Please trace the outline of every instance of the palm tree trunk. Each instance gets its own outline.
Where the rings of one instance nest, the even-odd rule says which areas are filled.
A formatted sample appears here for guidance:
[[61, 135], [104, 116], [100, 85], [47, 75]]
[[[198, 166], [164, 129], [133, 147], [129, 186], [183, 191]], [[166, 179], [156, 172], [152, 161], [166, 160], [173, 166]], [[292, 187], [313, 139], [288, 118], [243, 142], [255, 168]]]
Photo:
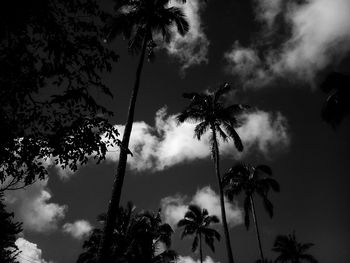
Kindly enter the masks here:
[[252, 209], [253, 219], [255, 224], [255, 228], [256, 230], [258, 243], [260, 254], [260, 255], [262, 262], [265, 262], [264, 259], [262, 247], [261, 242], [259, 231], [257, 220], [255, 209], [253, 197], [251, 196], [250, 195], [250, 200]]
[[203, 259], [202, 248], [202, 237], [200, 232], [199, 235], [199, 242], [200, 256], [200, 262], [203, 263]]
[[219, 152], [215, 128], [212, 124], [211, 128], [213, 135], [214, 156], [215, 170], [217, 177], [219, 189], [220, 199], [221, 212], [225, 238], [226, 244], [226, 248], [227, 252], [228, 260], [229, 263], [234, 263], [233, 255], [231, 246], [230, 239], [227, 222], [224, 202], [224, 198], [221, 179], [220, 173], [219, 160]]
[[132, 129], [137, 96], [140, 84], [140, 80], [147, 46], [147, 36], [144, 39], [140, 57], [139, 62], [136, 73], [136, 78], [129, 103], [129, 107], [128, 111], [127, 120], [120, 149], [119, 164], [118, 162], [117, 172], [114, 181], [112, 191], [112, 195], [108, 207], [107, 218], [103, 232], [102, 238], [98, 255], [98, 263], [109, 263], [110, 249], [112, 242], [112, 238], [113, 230], [115, 226], [117, 214], [119, 206], [124, 179], [127, 161], [128, 151], [129, 142]]

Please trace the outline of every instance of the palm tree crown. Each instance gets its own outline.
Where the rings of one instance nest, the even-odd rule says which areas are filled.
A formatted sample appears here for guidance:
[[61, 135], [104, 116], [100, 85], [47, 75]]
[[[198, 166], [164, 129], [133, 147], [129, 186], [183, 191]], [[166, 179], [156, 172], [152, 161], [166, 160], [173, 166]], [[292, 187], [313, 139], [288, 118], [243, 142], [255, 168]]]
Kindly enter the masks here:
[[234, 196], [239, 195], [243, 190], [245, 194], [244, 204], [245, 216], [245, 225], [247, 229], [249, 229], [250, 223], [250, 214], [252, 210], [251, 202], [250, 198], [252, 198], [255, 193], [259, 195], [263, 200], [263, 203], [266, 210], [271, 218], [273, 215], [273, 205], [267, 196], [270, 189], [279, 192], [280, 191], [280, 187], [278, 183], [275, 179], [271, 178], [272, 174], [272, 170], [269, 166], [263, 165], [254, 166], [247, 164], [235, 164], [223, 177], [223, 185], [225, 189], [225, 193], [229, 200], [233, 200]]
[[311, 243], [299, 243], [296, 239], [294, 231], [293, 234], [285, 235], [278, 235], [274, 243], [273, 251], [280, 253], [280, 255], [276, 258], [275, 262], [288, 263], [286, 262], [295, 263], [300, 263], [305, 262], [316, 263], [318, 262], [312, 255], [305, 253], [308, 249], [315, 245]]
[[170, 42], [172, 35], [172, 28], [175, 24], [179, 34], [183, 36], [189, 31], [189, 25], [181, 8], [175, 7], [168, 7], [170, 0], [117, 0], [114, 9], [116, 14], [111, 18], [109, 20], [107, 28], [107, 40], [115, 38], [118, 34], [122, 34], [125, 38], [129, 40], [128, 48], [131, 53], [135, 53], [141, 50], [143, 41], [145, 41], [147, 46], [147, 54], [149, 58], [153, 58], [153, 50], [156, 45], [154, 39], [162, 36], [164, 42]]
[[224, 96], [232, 89], [228, 83], [225, 83], [212, 93], [187, 93], [183, 94], [183, 97], [191, 100], [190, 104], [177, 116], [177, 120], [181, 123], [187, 120], [191, 120], [200, 123], [195, 126], [195, 135], [199, 140], [203, 134], [210, 129], [217, 131], [220, 137], [225, 141], [231, 138], [233, 139], [236, 147], [239, 151], [243, 151], [243, 145], [241, 140], [235, 129], [241, 125], [241, 124], [237, 116], [247, 109], [248, 105], [237, 104], [226, 106], [224, 104]]
[[183, 219], [178, 222], [178, 227], [184, 227], [181, 238], [182, 238], [188, 235], [194, 235], [195, 237], [192, 246], [192, 252], [196, 251], [199, 243], [200, 255], [202, 263], [202, 242], [201, 240], [203, 236], [205, 241], [210, 248], [213, 252], [215, 251], [214, 242], [216, 238], [220, 242], [220, 234], [216, 230], [209, 227], [212, 223], [218, 223], [219, 221], [218, 217], [214, 215], [209, 215], [207, 209], [202, 209], [196, 205], [190, 205]]

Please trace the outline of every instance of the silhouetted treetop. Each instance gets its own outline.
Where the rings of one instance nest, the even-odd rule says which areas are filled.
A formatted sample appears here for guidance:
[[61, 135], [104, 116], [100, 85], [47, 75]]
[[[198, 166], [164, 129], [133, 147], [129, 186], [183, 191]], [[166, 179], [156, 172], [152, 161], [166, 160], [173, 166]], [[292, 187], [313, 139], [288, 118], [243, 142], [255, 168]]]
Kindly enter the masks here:
[[0, 262], [5, 263], [19, 263], [16, 261], [16, 257], [19, 252], [18, 248], [15, 243], [18, 234], [22, 231], [21, 224], [17, 222], [13, 222], [13, 217], [14, 217], [13, 213], [6, 212], [6, 208], [3, 202], [3, 195], [0, 191], [0, 249]]
[[[136, 263], [140, 262], [151, 263], [168, 263], [173, 262], [177, 257], [177, 253], [173, 250], [169, 249], [171, 244], [171, 237], [173, 231], [170, 225], [163, 223], [159, 211], [155, 213], [147, 211], [136, 212], [133, 204], [129, 202], [125, 208], [120, 207], [118, 211], [117, 220], [113, 231], [111, 261], [114, 262]], [[97, 262], [97, 257], [99, 244], [102, 237], [102, 232], [99, 228], [95, 228], [88, 239], [84, 242], [83, 247], [85, 251], [78, 258], [77, 263]], [[106, 219], [106, 215], [103, 215], [98, 218], [102, 224]]]
[[189, 30], [189, 24], [181, 8], [175, 7], [168, 7], [170, 0], [138, 0], [140, 1], [127, 0], [115, 1], [114, 9], [115, 13], [107, 19], [106, 38], [107, 41], [114, 39], [117, 35], [122, 34], [124, 38], [128, 39], [128, 49], [133, 54], [139, 52], [142, 48], [142, 44], [145, 38], [147, 41], [147, 50], [146, 52], [148, 59], [152, 60], [154, 56], [153, 50], [157, 45], [155, 39], [161, 37], [162, 41], [167, 43], [171, 41], [172, 35], [171, 27], [175, 25], [179, 34], [184, 36]]

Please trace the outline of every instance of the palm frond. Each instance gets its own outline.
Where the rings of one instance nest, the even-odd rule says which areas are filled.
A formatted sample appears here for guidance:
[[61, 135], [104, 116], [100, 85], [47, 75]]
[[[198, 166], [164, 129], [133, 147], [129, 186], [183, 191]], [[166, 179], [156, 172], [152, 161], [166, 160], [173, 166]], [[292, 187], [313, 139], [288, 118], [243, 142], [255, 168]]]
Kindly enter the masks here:
[[243, 151], [243, 144], [241, 140], [241, 139], [236, 131], [229, 122], [224, 122], [223, 124], [225, 129], [228, 133], [231, 138], [233, 139], [236, 149], [241, 152]]
[[230, 85], [226, 82], [222, 84], [221, 84], [218, 89], [214, 92], [214, 103], [217, 103], [223, 95], [227, 93], [232, 89]]

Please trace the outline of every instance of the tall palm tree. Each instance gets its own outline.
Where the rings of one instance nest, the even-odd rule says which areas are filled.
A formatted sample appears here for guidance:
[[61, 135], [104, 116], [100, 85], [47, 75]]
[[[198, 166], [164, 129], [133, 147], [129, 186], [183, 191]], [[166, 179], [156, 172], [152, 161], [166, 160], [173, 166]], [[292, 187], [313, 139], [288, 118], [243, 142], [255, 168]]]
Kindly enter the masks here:
[[273, 215], [273, 205], [267, 196], [270, 189], [279, 192], [280, 188], [278, 182], [272, 178], [272, 171], [269, 166], [263, 165], [254, 166], [247, 164], [237, 164], [230, 169], [223, 177], [223, 185], [225, 189], [225, 193], [229, 200], [233, 200], [234, 196], [239, 195], [243, 190], [245, 194], [244, 204], [245, 216], [245, 225], [247, 229], [249, 229], [250, 223], [250, 213], [252, 213], [256, 231], [261, 260], [261, 263], [265, 261], [262, 248], [254, 202], [254, 195], [257, 194], [263, 199], [263, 203], [266, 210], [271, 218]]
[[109, 248], [112, 240], [112, 233], [116, 219], [116, 215], [118, 210], [125, 173], [128, 154], [130, 152], [128, 149], [130, 137], [132, 129], [137, 96], [140, 85], [140, 80], [145, 57], [146, 56], [151, 59], [153, 56], [153, 50], [156, 45], [153, 39], [154, 35], [159, 36], [163, 36], [163, 40], [168, 43], [171, 39], [171, 34], [172, 26], [176, 25], [177, 30], [181, 35], [185, 35], [189, 29], [189, 25], [182, 10], [176, 7], [168, 7], [169, 0], [117, 0], [114, 9], [116, 13], [112, 20], [109, 27], [107, 40], [112, 39], [117, 35], [121, 33], [129, 40], [129, 52], [136, 53], [140, 51], [140, 56], [134, 85], [130, 99], [126, 124], [121, 145], [118, 165], [112, 191], [112, 196], [108, 206], [107, 219], [101, 244], [99, 263], [108, 263]]
[[185, 93], [183, 97], [191, 100], [189, 105], [177, 116], [178, 121], [181, 123], [187, 120], [191, 120], [200, 123], [195, 126], [195, 135], [198, 139], [210, 129], [211, 133], [211, 151], [215, 166], [215, 170], [217, 178], [220, 196], [220, 201], [222, 220], [224, 230], [228, 259], [229, 263], [233, 263], [234, 262], [227, 223], [224, 202], [224, 198], [221, 179], [219, 163], [219, 158], [218, 137], [221, 137], [225, 141], [231, 138], [233, 139], [236, 147], [239, 151], [243, 151], [243, 145], [241, 140], [235, 129], [240, 126], [237, 116], [243, 112], [248, 106], [236, 104], [228, 106], [224, 106], [224, 96], [232, 89], [228, 83], [225, 83], [212, 93]]
[[202, 242], [202, 238], [203, 236], [206, 243], [210, 248], [214, 252], [215, 251], [214, 242], [216, 238], [220, 242], [220, 234], [216, 230], [209, 227], [212, 223], [218, 223], [219, 219], [215, 215], [211, 216], [207, 213], [209, 212], [205, 209], [201, 209], [198, 205], [190, 205], [183, 219], [178, 222], [178, 227], [184, 227], [181, 238], [185, 237], [187, 235], [194, 235], [195, 237], [192, 246], [192, 251], [195, 252], [199, 243], [200, 258], [200, 262], [203, 263]]
[[299, 243], [296, 239], [294, 231], [293, 234], [285, 235], [278, 235], [274, 243], [273, 251], [280, 253], [280, 255], [276, 258], [275, 262], [288, 263], [288, 262], [293, 263], [300, 263], [304, 262], [317, 263], [319, 262], [311, 255], [305, 252], [315, 244], [311, 243]]

